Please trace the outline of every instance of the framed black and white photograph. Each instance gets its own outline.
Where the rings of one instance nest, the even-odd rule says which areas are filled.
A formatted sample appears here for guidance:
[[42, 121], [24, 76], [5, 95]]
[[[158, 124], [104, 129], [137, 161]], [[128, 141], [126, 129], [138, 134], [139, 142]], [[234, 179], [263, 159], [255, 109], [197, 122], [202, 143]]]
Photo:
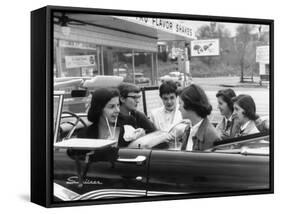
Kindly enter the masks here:
[[68, 7], [56, 6], [48, 6], [31, 12], [31, 195], [31, 201], [46, 207], [52, 207], [184, 199], [273, 193], [273, 71], [273, 20], [265, 19], [194, 15], [184, 14]]

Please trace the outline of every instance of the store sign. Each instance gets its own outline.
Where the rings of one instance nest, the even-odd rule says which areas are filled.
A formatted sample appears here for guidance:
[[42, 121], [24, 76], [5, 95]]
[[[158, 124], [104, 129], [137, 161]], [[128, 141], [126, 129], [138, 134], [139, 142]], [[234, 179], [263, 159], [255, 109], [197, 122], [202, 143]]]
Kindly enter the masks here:
[[72, 68], [83, 67], [92, 66], [96, 66], [96, 62], [95, 57], [94, 55], [82, 55], [80, 56], [65, 56], [65, 62], [66, 68]]
[[172, 47], [171, 50], [172, 58], [175, 58], [179, 56], [183, 56], [184, 54], [184, 50], [180, 48], [178, 48]]
[[96, 50], [96, 46], [95, 44], [85, 43], [73, 41], [61, 40], [59, 40], [59, 46], [61, 47], [76, 48], [83, 49]]
[[123, 19], [139, 24], [154, 28], [160, 30], [161, 30], [175, 34], [185, 37], [189, 39], [195, 39], [195, 36], [193, 28], [181, 22], [174, 20], [165, 19], [157, 18], [137, 17], [124, 17], [116, 16], [116, 18]]
[[269, 46], [258, 46], [256, 49], [256, 62], [267, 64], [269, 64]]
[[191, 56], [215, 56], [220, 55], [219, 48], [219, 39], [211, 39], [207, 40], [195, 40], [191, 41]]

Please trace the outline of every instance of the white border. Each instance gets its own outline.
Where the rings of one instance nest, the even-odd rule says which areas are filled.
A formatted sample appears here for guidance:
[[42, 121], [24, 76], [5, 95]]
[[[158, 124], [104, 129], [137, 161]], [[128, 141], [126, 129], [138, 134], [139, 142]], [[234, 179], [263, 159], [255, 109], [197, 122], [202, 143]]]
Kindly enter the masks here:
[[[30, 0], [24, 1], [16, 0], [2, 1], [1, 8], [1, 79], [1, 111], [2, 115], [1, 119], [1, 171], [1, 208], [2, 212], [17, 213], [25, 212], [31, 214], [36, 213], [85, 213], [89, 212], [100, 213], [112, 213], [133, 214], [157, 212], [162, 214], [167, 213], [180, 213], [184, 212], [193, 213], [227, 213], [231, 214], [250, 213], [258, 214], [273, 213], [280, 207], [281, 192], [280, 183], [281, 160], [280, 156], [281, 146], [281, 135], [279, 122], [281, 118], [280, 113], [277, 109], [281, 109], [281, 100], [278, 92], [281, 91], [280, 76], [280, 41], [281, 34], [280, 29], [281, 17], [278, 1], [274, 0], [262, 1], [253, 1], [237, 0], [228, 2], [217, 0], [188, 1], [184, 0], [160, 1], [142, 0], [138, 1], [122, 0], [104, 0], [100, 1], [82, 0], [75, 2], [64, 0], [57, 1], [53, 0]], [[244, 196], [186, 200], [106, 205], [50, 209], [45, 209], [29, 202], [30, 180], [30, 58], [30, 11], [48, 5], [59, 5], [63, 5], [83, 7], [147, 11], [170, 12], [188, 14], [217, 15], [224, 16], [268, 18], [275, 19], [275, 107], [275, 180], [276, 194], [272, 195]]]

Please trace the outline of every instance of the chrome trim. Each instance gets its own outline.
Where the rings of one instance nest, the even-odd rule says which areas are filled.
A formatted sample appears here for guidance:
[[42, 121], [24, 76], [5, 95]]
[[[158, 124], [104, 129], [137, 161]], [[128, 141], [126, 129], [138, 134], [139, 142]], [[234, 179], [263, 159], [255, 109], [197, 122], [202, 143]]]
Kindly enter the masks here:
[[64, 201], [74, 200], [73, 199], [78, 197], [81, 195], [64, 187], [56, 183], [53, 183], [54, 195], [56, 197]]
[[146, 195], [146, 190], [128, 189], [101, 189], [92, 191], [81, 195], [65, 187], [58, 184], [54, 183], [54, 196], [64, 201], [79, 200], [88, 200], [105, 199], [110, 198], [131, 197], [145, 197]]
[[135, 158], [118, 158], [117, 160], [118, 162], [129, 163], [134, 163], [139, 164], [143, 163], [146, 159], [146, 157], [141, 155], [140, 155]]
[[186, 192], [169, 192], [155, 191], [148, 191], [147, 194], [147, 196], [156, 196], [171, 195], [175, 195], [186, 194], [190, 194], [191, 192], [190, 193]]

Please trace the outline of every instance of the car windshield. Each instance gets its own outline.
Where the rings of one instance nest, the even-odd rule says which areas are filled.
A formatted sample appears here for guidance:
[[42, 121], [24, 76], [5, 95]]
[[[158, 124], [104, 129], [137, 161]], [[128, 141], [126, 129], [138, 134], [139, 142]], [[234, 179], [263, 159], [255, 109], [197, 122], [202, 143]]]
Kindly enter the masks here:
[[237, 153], [245, 155], [269, 155], [269, 148], [270, 150], [269, 143], [269, 138], [268, 134], [265, 134], [259, 133], [257, 134], [253, 134], [246, 137], [236, 137], [238, 138], [233, 141], [227, 140], [220, 142], [223, 144], [213, 147], [212, 149], [206, 150], [210, 152], [225, 153], [233, 153], [233, 154]]
[[170, 72], [169, 75], [172, 76], [180, 76], [182, 74], [180, 72], [174, 71], [175, 72]]
[[135, 77], [140, 78], [145, 76], [142, 74], [135, 74]]
[[172, 74], [168, 74], [172, 77], [178, 77], [180, 75]]
[[81, 115], [82, 114], [86, 114], [89, 107], [90, 107], [91, 95], [86, 96], [88, 97], [67, 97], [67, 95], [64, 99], [63, 110], [63, 112], [69, 111], [70, 112], [76, 113]]

